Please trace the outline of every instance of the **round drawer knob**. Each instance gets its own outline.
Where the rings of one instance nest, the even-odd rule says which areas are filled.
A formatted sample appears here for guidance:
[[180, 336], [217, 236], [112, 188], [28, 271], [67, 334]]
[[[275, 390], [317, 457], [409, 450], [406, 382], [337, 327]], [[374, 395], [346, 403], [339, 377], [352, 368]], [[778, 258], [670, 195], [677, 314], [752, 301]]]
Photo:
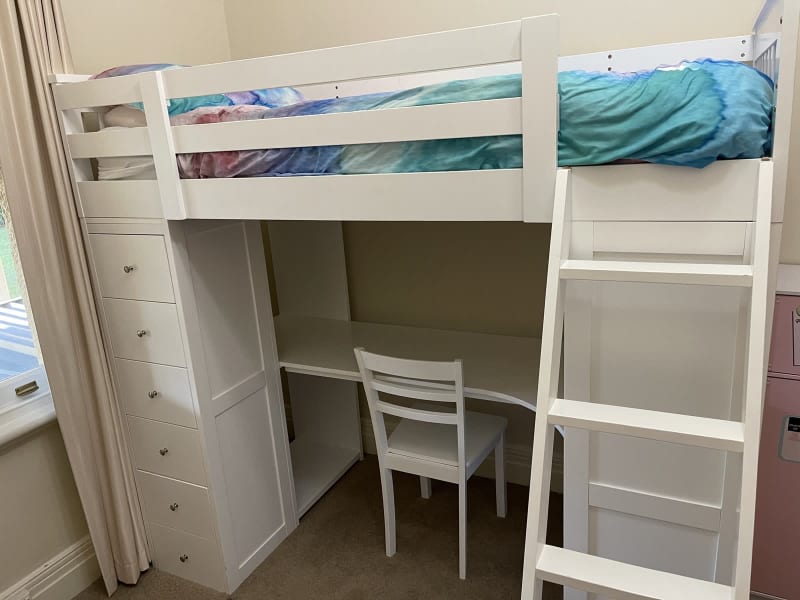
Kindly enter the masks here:
[[168, 448], [164, 447], [159, 450], [160, 455], [163, 456], [164, 456], [169, 452]]
[[155, 398], [159, 395], [158, 391], [154, 390], [152, 390], [147, 394], [150, 399], [154, 399]]
[[178, 510], [179, 506], [179, 504], [177, 503], [173, 503], [169, 505], [169, 507], [170, 511], [174, 512]]
[[186, 554], [182, 554], [179, 558], [179, 560], [183, 563], [187, 562], [189, 559], [188, 555]]
[[141, 338], [145, 336], [147, 333], [147, 331], [142, 329], [140, 329], [136, 331], [136, 333], [137, 337]]
[[128, 274], [134, 271], [136, 267], [134, 266], [136, 265], [124, 265], [123, 268], [124, 273]]

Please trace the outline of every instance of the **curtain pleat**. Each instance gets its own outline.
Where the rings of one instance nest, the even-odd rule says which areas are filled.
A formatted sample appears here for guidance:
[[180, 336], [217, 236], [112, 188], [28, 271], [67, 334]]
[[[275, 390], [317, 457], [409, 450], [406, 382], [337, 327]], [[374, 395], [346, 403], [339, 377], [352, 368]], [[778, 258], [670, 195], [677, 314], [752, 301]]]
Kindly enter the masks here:
[[148, 550], [131, 467], [124, 439], [123, 420], [116, 403], [109, 363], [102, 339], [83, 242], [54, 104], [48, 85], [49, 74], [71, 72], [72, 67], [59, 0], [0, 0], [0, 159], [33, 314], [59, 423], [108, 594], [115, 592], [118, 580], [132, 585], [149, 566]]

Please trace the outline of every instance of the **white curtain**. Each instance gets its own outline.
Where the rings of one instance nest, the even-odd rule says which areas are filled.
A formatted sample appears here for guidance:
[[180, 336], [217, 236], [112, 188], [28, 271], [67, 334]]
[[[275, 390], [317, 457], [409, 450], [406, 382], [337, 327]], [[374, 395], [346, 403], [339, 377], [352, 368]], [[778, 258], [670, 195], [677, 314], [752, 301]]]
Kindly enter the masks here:
[[133, 480], [133, 473], [124, 442], [122, 421], [114, 397], [114, 391], [92, 294], [88, 269], [55, 110], [47, 80], [49, 74], [71, 72], [71, 61], [58, 0], [0, 0], [0, 158], [22, 266], [25, 272], [31, 310], [36, 321], [41, 348], [63, 437], [108, 593], [113, 593], [119, 581], [134, 584], [149, 565], [145, 534]]

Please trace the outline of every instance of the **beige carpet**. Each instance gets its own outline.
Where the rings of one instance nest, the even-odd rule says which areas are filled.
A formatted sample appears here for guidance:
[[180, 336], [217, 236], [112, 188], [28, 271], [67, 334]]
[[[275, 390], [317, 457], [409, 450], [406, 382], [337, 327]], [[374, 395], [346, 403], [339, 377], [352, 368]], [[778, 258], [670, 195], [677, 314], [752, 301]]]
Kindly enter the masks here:
[[[287, 600], [291, 599], [372, 600], [495, 599], [517, 600], [520, 596], [527, 496], [527, 487], [508, 485], [508, 517], [500, 520], [495, 515], [494, 481], [475, 477], [468, 483], [468, 557], [467, 580], [458, 579], [457, 486], [433, 481], [433, 497], [429, 500], [420, 499], [418, 478], [395, 473], [397, 525], [397, 554], [391, 558], [385, 557], [381, 495], [376, 457], [368, 456], [365, 461], [353, 467], [328, 494], [304, 516], [295, 532], [249, 577], [232, 596], [235, 600]], [[227, 597], [156, 570], [144, 574], [138, 586], [120, 588], [113, 600], [222, 600]], [[553, 494], [551, 504], [550, 543], [560, 544], [562, 515], [561, 496]], [[106, 597], [101, 584], [97, 582], [74, 600], [99, 600]], [[545, 600], [561, 598], [561, 589], [553, 586], [546, 589]]]

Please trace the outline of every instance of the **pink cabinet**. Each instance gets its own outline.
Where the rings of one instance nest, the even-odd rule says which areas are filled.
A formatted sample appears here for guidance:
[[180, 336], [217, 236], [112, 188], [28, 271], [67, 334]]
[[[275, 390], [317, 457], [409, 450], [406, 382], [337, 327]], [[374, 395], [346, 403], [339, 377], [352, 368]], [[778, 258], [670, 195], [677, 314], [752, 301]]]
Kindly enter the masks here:
[[798, 557], [795, 542], [800, 539], [800, 364], [800, 314], [796, 311], [800, 305], [800, 296], [778, 296], [776, 300], [768, 381], [764, 408], [759, 462], [757, 503], [752, 574], [752, 588], [754, 592], [784, 600], [800, 600], [800, 581], [797, 577]]

